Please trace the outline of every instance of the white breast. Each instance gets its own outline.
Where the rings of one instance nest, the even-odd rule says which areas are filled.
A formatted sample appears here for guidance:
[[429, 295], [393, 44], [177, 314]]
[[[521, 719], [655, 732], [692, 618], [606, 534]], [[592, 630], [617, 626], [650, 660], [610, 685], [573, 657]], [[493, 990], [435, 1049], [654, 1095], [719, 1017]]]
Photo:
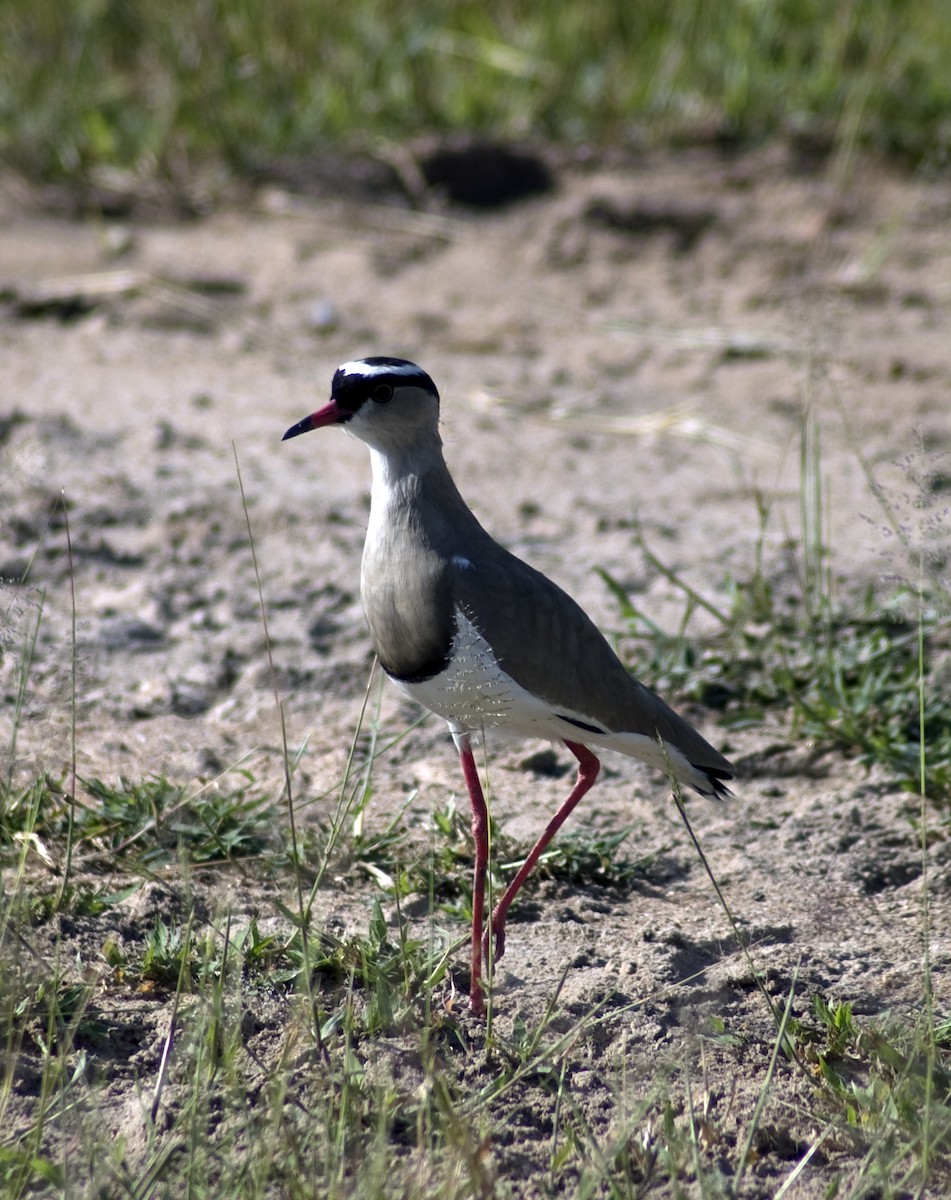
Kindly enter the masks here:
[[474, 733], [490, 727], [503, 727], [525, 737], [562, 738], [570, 735], [571, 726], [557, 718], [549, 706], [516, 683], [498, 664], [489, 645], [464, 613], [456, 609], [456, 633], [453, 641], [450, 664], [444, 671], [422, 682], [397, 682], [405, 693], [447, 721], [453, 733]]

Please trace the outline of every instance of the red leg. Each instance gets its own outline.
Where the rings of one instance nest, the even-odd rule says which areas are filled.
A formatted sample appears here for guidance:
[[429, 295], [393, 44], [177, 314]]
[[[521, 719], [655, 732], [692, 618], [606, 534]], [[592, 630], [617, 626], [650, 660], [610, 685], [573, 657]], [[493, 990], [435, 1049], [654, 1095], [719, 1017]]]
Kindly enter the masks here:
[[[565, 744], [579, 762], [578, 776], [570, 795], [552, 819], [503, 895], [495, 909], [491, 919], [491, 931], [495, 938], [495, 949], [494, 960], [500, 959], [504, 952], [506, 918], [509, 907], [543, 852], [569, 815], [595, 782], [600, 768], [599, 759], [582, 744], [566, 741]], [[486, 943], [486, 956], [488, 958], [488, 948]]]
[[463, 771], [472, 807], [472, 830], [475, 852], [475, 861], [473, 877], [471, 955], [470, 1011], [477, 1016], [484, 1015], [485, 1007], [482, 989], [482, 931], [484, 916], [485, 890], [489, 848], [489, 835], [488, 812], [469, 737], [459, 736], [456, 740], [460, 751]]

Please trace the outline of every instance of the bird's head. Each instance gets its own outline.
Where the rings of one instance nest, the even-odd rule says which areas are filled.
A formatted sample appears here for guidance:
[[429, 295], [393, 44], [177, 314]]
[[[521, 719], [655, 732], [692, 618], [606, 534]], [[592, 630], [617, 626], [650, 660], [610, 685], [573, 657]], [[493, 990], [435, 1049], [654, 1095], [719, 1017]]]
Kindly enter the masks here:
[[430, 376], [413, 362], [399, 358], [375, 356], [343, 363], [335, 372], [329, 403], [291, 427], [284, 435], [285, 440], [324, 426], [346, 424], [349, 431], [371, 446], [384, 452], [425, 435], [438, 437], [439, 394]]

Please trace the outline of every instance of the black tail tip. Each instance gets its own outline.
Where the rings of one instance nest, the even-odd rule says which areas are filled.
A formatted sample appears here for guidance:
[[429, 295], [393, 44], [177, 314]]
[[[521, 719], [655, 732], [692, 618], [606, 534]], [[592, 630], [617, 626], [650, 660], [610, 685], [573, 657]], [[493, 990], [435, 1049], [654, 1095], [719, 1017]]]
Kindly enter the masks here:
[[724, 769], [694, 766], [705, 776], [709, 784], [709, 789], [695, 788], [700, 794], [712, 799], [724, 800], [732, 796], [733, 792], [726, 786], [724, 781], [734, 779], [734, 773]]

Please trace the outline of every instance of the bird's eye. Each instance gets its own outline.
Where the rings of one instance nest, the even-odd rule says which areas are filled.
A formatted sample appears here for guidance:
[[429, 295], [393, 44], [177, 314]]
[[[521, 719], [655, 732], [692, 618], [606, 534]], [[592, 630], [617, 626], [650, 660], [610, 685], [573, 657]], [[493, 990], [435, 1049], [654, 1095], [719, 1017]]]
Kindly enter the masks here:
[[371, 397], [373, 401], [379, 404], [384, 404], [389, 402], [392, 398], [394, 393], [394, 389], [392, 385], [385, 383], [380, 383], [374, 387], [371, 393]]

